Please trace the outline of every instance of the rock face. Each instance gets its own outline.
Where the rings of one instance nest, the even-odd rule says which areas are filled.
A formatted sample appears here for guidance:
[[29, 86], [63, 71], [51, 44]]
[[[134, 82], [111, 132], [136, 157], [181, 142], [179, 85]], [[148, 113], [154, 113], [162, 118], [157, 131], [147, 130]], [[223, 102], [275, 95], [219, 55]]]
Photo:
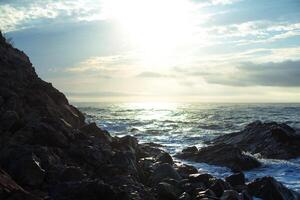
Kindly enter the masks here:
[[243, 153], [240, 149], [235, 147], [235, 146], [228, 144], [216, 144], [218, 145], [213, 145], [206, 147], [203, 148], [197, 151], [193, 150], [194, 151], [188, 151], [184, 150], [180, 153], [176, 155], [178, 158], [190, 160], [198, 162], [204, 162], [210, 164], [228, 167], [234, 171], [247, 170], [249, 170], [260, 166], [260, 164], [258, 160], [253, 157], [250, 156]]
[[256, 121], [246, 126], [242, 131], [221, 136], [212, 141], [213, 145], [224, 143], [233, 145], [239, 148], [244, 151], [250, 152], [253, 154], [260, 154], [263, 158], [282, 159], [286, 159], [295, 158], [300, 156], [300, 133], [285, 124], [281, 124], [273, 122], [269, 123], [263, 123], [260, 121]]
[[[8, 45], [0, 33], [0, 200], [96, 200], [100, 199], [111, 200], [150, 200], [185, 199], [189, 200], [204, 199], [233, 199], [237, 197], [246, 197], [252, 198], [248, 191], [253, 195], [263, 198], [265, 193], [260, 190], [260, 185], [268, 185], [266, 191], [270, 187], [279, 191], [271, 195], [279, 199], [287, 197], [293, 200], [299, 195], [275, 183], [267, 184], [258, 181], [245, 185], [241, 175], [235, 175], [227, 180], [217, 179], [208, 174], [197, 174], [198, 170], [192, 166], [176, 164], [168, 153], [161, 150], [161, 146], [151, 143], [140, 145], [135, 137], [127, 136], [121, 138], [113, 137], [106, 131], [101, 129], [94, 123], [86, 124], [83, 114], [74, 107], [69, 104], [65, 96], [49, 84], [38, 78], [27, 56], [22, 52]], [[205, 150], [189, 149], [183, 153], [194, 155], [196, 160], [210, 159], [212, 163], [226, 163], [233, 168], [254, 166], [255, 161], [243, 154], [231, 145], [227, 145], [226, 148], [209, 148]], [[210, 157], [210, 150], [219, 159]], [[249, 165], [249, 159], [253, 165]]]

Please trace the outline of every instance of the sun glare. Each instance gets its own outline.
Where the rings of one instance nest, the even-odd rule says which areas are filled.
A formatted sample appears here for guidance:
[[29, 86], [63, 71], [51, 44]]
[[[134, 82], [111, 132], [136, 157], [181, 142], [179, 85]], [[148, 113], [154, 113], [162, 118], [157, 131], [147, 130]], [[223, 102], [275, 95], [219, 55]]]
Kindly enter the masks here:
[[163, 64], [164, 60], [172, 55], [172, 53], [176, 51], [191, 42], [192, 35], [194, 30], [193, 30], [192, 7], [191, 3], [186, 0], [150, 0], [107, 0], [104, 7], [109, 18], [116, 20], [121, 26], [133, 44], [143, 53], [144, 57], [147, 61], [158, 59], [160, 64]]

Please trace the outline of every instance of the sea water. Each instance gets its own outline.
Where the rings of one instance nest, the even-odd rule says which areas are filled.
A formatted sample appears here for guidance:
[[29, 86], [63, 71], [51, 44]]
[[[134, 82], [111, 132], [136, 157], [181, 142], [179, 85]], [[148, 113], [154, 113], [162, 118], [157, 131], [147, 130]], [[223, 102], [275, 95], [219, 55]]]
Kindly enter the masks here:
[[[85, 113], [88, 122], [96, 122], [98, 126], [109, 131], [113, 135], [119, 136], [132, 135], [139, 139], [140, 143], [149, 142], [155, 142], [163, 145], [166, 151], [173, 155], [188, 146], [194, 145], [200, 148], [205, 146], [205, 141], [209, 141], [217, 136], [241, 130], [248, 124], [254, 121], [259, 120], [266, 122], [274, 121], [287, 124], [296, 129], [300, 129], [300, 104], [219, 104], [175, 103], [76, 103], [80, 110]], [[300, 158], [286, 161], [284, 160], [260, 159], [263, 164], [262, 167], [246, 172], [246, 176], [249, 181], [262, 176], [272, 176], [290, 188], [300, 192]], [[218, 177], [224, 177], [231, 174], [230, 170], [224, 167], [215, 166], [202, 163], [185, 162], [196, 166], [200, 171], [208, 172]]]

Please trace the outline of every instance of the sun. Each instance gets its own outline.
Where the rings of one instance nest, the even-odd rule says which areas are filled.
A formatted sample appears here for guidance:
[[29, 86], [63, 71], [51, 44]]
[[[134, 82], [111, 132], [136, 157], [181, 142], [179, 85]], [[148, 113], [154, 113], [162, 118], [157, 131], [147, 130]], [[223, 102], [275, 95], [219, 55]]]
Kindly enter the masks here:
[[167, 58], [172, 57], [172, 54], [176, 51], [192, 42], [191, 39], [193, 34], [194, 22], [192, 17], [193, 7], [191, 3], [187, 0], [107, 0], [104, 6], [106, 14], [112, 19], [116, 20], [128, 37], [128, 38], [137, 49], [142, 52], [147, 62], [154, 62], [156, 58], [160, 63], [165, 62]]

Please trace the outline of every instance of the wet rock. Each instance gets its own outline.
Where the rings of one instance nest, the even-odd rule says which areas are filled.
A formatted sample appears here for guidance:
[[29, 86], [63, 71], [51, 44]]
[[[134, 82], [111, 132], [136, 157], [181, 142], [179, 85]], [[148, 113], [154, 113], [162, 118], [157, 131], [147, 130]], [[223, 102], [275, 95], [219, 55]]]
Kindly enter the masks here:
[[181, 178], [179, 174], [176, 171], [170, 164], [165, 163], [160, 165], [154, 170], [154, 171], [150, 178], [150, 182], [153, 184], [156, 184], [160, 182], [164, 179], [167, 178], [171, 178], [177, 180], [181, 180]]
[[240, 172], [241, 173], [236, 173], [229, 176], [225, 178], [226, 182], [227, 182], [232, 186], [244, 185], [245, 183], [245, 177], [244, 173]]
[[233, 190], [225, 190], [222, 195], [220, 199], [221, 200], [242, 200], [242, 199], [238, 192], [237, 192]]
[[88, 124], [81, 127], [80, 130], [85, 133], [89, 135], [95, 136], [96, 137], [107, 142], [112, 142], [112, 139], [108, 132], [99, 128], [96, 124], [96, 123], [93, 122], [93, 123]]
[[199, 149], [195, 146], [191, 146], [191, 147], [184, 148], [182, 151], [182, 153], [192, 153], [192, 154], [197, 152], [198, 150]]
[[248, 186], [250, 194], [258, 198], [260, 198], [266, 200], [287, 200], [285, 199], [294, 200], [299, 200], [300, 198], [300, 197], [299, 193], [293, 191], [285, 187], [284, 185], [277, 181], [272, 177], [262, 177], [264, 178], [259, 178], [248, 184]]
[[199, 192], [197, 196], [196, 195], [196, 199], [201, 199], [206, 198], [215, 199], [217, 198], [215, 194], [212, 190], [208, 189], [205, 190], [200, 192]]
[[176, 167], [176, 171], [178, 172], [180, 176], [184, 178], [188, 178], [190, 174], [194, 174], [198, 173], [198, 171], [194, 166], [183, 164], [181, 164]]
[[208, 187], [210, 184], [210, 179], [214, 178], [213, 177], [212, 175], [205, 173], [199, 174], [201, 173], [196, 173], [198, 174], [193, 174], [189, 175], [189, 177], [188, 178], [190, 182], [195, 183], [201, 182], [202, 183]]
[[273, 122], [267, 123], [263, 123], [260, 121], [256, 121], [246, 126], [245, 129], [239, 132], [224, 135], [219, 137], [211, 142], [215, 145], [222, 143], [230, 144], [235, 146], [245, 151], [250, 152], [253, 154], [259, 154], [265, 158], [282, 159], [286, 159], [295, 158], [300, 156], [300, 134], [295, 130], [287, 125]]
[[172, 165], [174, 164], [173, 159], [168, 153], [164, 152], [162, 153], [161, 153], [156, 157], [156, 161], [162, 163], [167, 163], [171, 165]]
[[235, 147], [232, 145], [220, 143], [221, 144], [212, 145], [201, 149], [197, 152], [192, 154], [191, 153], [185, 154], [187, 153], [181, 153], [176, 155], [178, 158], [190, 160], [198, 162], [204, 162], [210, 164], [224, 166], [229, 168], [233, 170], [234, 171], [249, 170], [260, 166], [261, 165], [257, 159], [251, 156], [244, 154], [239, 148]]
[[210, 185], [209, 189], [210, 189], [214, 192], [217, 197], [221, 197], [224, 192], [224, 190], [230, 190], [231, 188], [229, 184], [225, 182], [221, 179], [210, 179], [211, 184]]
[[181, 200], [191, 200], [191, 195], [185, 192], [183, 193], [182, 193], [178, 199]]
[[178, 197], [180, 193], [180, 190], [178, 188], [171, 184], [164, 182], [160, 182], [157, 187], [158, 195], [158, 199], [169, 200], [176, 200]]

